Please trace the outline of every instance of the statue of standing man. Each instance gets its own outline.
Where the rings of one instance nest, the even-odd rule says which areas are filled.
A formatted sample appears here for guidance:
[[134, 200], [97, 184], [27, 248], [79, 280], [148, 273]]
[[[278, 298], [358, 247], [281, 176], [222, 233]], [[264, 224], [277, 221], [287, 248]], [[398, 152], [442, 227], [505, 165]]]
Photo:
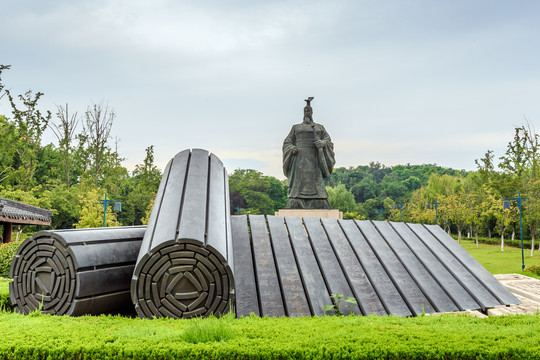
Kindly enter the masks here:
[[294, 125], [283, 143], [283, 171], [288, 180], [288, 200], [285, 209], [330, 209], [328, 198], [323, 179], [329, 179], [335, 163], [333, 144], [328, 133], [322, 125], [314, 123], [312, 117], [313, 111], [310, 104], [314, 97], [310, 97], [306, 100], [307, 104], [304, 109], [304, 118], [302, 123]]

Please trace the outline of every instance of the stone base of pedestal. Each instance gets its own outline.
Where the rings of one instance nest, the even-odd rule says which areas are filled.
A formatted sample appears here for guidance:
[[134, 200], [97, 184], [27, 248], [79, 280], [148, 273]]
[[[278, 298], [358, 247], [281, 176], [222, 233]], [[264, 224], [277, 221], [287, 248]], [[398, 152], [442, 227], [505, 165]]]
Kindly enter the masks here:
[[306, 217], [322, 218], [339, 219], [343, 219], [343, 213], [336, 209], [282, 209], [274, 213], [277, 216]]

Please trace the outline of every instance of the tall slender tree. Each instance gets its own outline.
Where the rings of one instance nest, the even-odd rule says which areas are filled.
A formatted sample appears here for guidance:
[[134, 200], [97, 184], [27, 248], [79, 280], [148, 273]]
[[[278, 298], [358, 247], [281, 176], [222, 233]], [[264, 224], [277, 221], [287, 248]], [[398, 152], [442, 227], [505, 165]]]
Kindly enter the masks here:
[[94, 181], [94, 185], [97, 186], [103, 169], [106, 154], [108, 150], [108, 143], [112, 126], [116, 115], [113, 109], [102, 103], [89, 105], [84, 118], [83, 127], [86, 138], [92, 167], [92, 177]]
[[70, 172], [73, 159], [73, 148], [72, 144], [79, 121], [77, 116], [77, 112], [69, 114], [69, 105], [66, 103], [65, 107], [61, 106], [57, 106], [57, 113], [56, 113], [59, 123], [50, 122], [49, 126], [57, 138], [59, 143], [59, 148], [62, 154], [65, 178], [66, 189], [68, 189], [70, 185]]

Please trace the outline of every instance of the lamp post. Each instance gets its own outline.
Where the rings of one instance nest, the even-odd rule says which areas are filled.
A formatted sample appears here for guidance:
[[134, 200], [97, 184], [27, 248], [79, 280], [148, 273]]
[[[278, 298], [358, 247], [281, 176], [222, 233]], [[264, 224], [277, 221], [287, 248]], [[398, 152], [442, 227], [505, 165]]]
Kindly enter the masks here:
[[381, 208], [377, 209], [375, 209], [375, 212], [379, 214], [379, 220], [382, 221], [383, 209]]
[[399, 213], [400, 215], [399, 220], [401, 223], [402, 219], [402, 205], [404, 204], [400, 202], [399, 204], [394, 204], [393, 208], [395, 209], [399, 209]]
[[438, 225], [438, 211], [437, 213], [438, 206], [438, 202], [436, 198], [434, 202], [428, 202], [426, 206], [426, 209], [431, 209], [431, 205], [433, 205], [435, 209], [436, 215], [436, 225]]
[[518, 198], [512, 197], [503, 198], [503, 210], [510, 209], [510, 201], [508, 200], [517, 200], [517, 204], [520, 218], [520, 228], [521, 244], [522, 266], [522, 271], [525, 267], [524, 260], [523, 240], [522, 219], [522, 209], [521, 211], [522, 200], [527, 199], [527, 197], [521, 197], [519, 190], [518, 193]]
[[122, 211], [121, 206], [121, 201], [119, 200], [107, 199], [107, 192], [104, 197], [104, 199], [99, 199], [99, 201], [103, 203], [104, 210], [103, 221], [103, 227], [106, 227], [106, 214], [108, 207], [109, 203], [115, 203], [114, 206], [114, 210], [121, 211]]

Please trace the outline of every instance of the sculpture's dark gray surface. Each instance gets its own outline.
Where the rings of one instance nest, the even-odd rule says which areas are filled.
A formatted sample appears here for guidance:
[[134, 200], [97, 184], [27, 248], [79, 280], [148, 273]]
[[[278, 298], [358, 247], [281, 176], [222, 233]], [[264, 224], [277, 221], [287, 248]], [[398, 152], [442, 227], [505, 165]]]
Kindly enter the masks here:
[[145, 318], [160, 317], [183, 318], [223, 313], [228, 311], [229, 302], [233, 303], [234, 283], [232, 271], [232, 244], [230, 230], [228, 183], [228, 177], [221, 161], [214, 155], [205, 150], [195, 149], [179, 152], [166, 166], [149, 220], [131, 283], [131, 297], [138, 315]]
[[57, 315], [79, 315], [121, 312], [134, 313], [134, 308], [130, 296], [130, 281], [145, 230], [143, 226], [128, 227], [40, 231], [24, 241], [18, 249], [10, 268], [10, 277], [15, 280], [9, 284], [11, 301], [16, 307], [17, 311], [27, 314], [42, 306], [42, 312]]
[[304, 119], [302, 123], [294, 125], [283, 143], [283, 171], [288, 180], [288, 201], [285, 208], [292, 209], [330, 209], [323, 179], [329, 178], [335, 163], [333, 144], [329, 135], [323, 126], [313, 122], [313, 111], [310, 103], [313, 97], [309, 97], [304, 112]]
[[263, 316], [294, 316], [324, 315], [324, 305], [333, 304], [329, 294], [335, 293], [355, 297], [359, 304], [352, 309], [342, 309], [360, 315], [380, 315], [413, 316], [428, 313], [487, 308], [520, 303], [518, 299], [503, 286], [468, 253], [438, 226], [387, 222], [306, 218], [253, 215], [239, 215], [231, 218], [236, 277], [243, 280], [236, 282], [236, 308], [238, 317], [254, 313]]

